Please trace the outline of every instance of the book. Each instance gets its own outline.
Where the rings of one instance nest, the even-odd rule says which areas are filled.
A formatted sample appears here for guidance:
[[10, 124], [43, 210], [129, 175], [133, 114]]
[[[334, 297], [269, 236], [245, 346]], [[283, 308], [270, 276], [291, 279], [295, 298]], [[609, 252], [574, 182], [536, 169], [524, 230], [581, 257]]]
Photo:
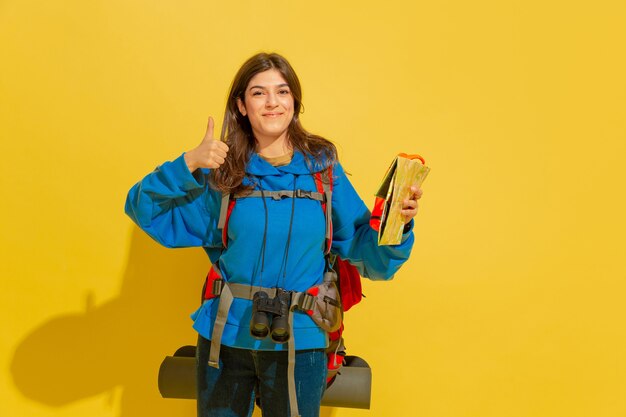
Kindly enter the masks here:
[[401, 152], [393, 161], [383, 178], [381, 185], [376, 195], [377, 199], [384, 199], [380, 221], [380, 227], [378, 233], [378, 245], [396, 245], [401, 243], [403, 231], [405, 224], [405, 216], [402, 215], [403, 201], [411, 196], [410, 186], [415, 185], [420, 187], [430, 171], [429, 167], [425, 165], [424, 159], [418, 155], [408, 155]]

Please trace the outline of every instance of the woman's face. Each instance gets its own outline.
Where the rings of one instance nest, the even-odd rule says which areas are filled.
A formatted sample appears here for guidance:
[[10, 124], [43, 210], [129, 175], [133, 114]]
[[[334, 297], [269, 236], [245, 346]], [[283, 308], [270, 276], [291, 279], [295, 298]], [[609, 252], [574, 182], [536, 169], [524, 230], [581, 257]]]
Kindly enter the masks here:
[[237, 103], [240, 112], [249, 119], [255, 138], [259, 141], [266, 141], [287, 138], [287, 130], [294, 114], [294, 100], [290, 88], [280, 72], [274, 68], [260, 73], [252, 77], [244, 94], [244, 101], [238, 98]]

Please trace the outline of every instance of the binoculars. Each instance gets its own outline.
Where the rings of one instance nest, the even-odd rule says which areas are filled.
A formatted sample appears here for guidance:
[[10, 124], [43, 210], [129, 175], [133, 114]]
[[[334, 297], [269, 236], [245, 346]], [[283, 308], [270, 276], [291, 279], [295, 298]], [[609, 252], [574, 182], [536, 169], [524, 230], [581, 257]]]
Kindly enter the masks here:
[[263, 339], [270, 335], [271, 339], [276, 343], [286, 343], [290, 337], [290, 330], [288, 320], [289, 311], [291, 300], [291, 292], [277, 288], [275, 297], [271, 299], [265, 291], [257, 291], [253, 296], [253, 307], [250, 325], [250, 332], [252, 336], [258, 339]]

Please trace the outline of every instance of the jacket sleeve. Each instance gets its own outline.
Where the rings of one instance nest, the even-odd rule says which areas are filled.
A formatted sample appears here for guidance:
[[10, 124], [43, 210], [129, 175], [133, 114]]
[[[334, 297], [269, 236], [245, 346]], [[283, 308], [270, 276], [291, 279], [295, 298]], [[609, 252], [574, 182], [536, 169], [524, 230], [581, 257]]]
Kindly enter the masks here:
[[208, 187], [208, 170], [196, 170], [193, 174], [189, 172], [183, 154], [173, 161], [163, 163], [131, 188], [126, 199], [125, 212], [138, 226], [158, 242], [167, 247], [215, 246], [221, 241], [217, 228], [221, 194]]
[[412, 229], [414, 221], [411, 221], [409, 230], [403, 234], [401, 243], [397, 245], [378, 246], [378, 233], [369, 224], [371, 213], [353, 187], [340, 164], [336, 163], [333, 168], [334, 179], [332, 197], [333, 242], [332, 251], [356, 266], [362, 276], [372, 279], [391, 279], [395, 273], [409, 257], [414, 241]]

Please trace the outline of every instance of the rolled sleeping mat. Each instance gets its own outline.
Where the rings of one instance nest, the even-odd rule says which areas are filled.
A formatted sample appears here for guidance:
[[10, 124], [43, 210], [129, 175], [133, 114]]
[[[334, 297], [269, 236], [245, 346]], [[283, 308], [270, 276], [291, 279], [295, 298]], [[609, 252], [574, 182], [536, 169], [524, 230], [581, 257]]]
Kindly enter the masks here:
[[[345, 356], [345, 364], [341, 369], [330, 386], [326, 389], [322, 401], [322, 406], [369, 409], [371, 400], [371, 385], [372, 377], [371, 370], [367, 362], [357, 356]], [[163, 398], [196, 399], [196, 381], [195, 346], [183, 346], [177, 350], [173, 356], [167, 356], [161, 364], [158, 377], [158, 388]]]
[[322, 406], [366, 409], [370, 409], [371, 395], [371, 388], [372, 376], [371, 369], [365, 360], [356, 356], [345, 356], [345, 363], [336, 376], [331, 384], [325, 391], [322, 401]]
[[195, 358], [196, 346], [183, 346], [176, 351], [173, 356], [166, 356], [160, 366], [158, 377], [158, 388], [163, 398], [190, 399], [196, 399], [197, 395], [196, 388], [196, 375]]

